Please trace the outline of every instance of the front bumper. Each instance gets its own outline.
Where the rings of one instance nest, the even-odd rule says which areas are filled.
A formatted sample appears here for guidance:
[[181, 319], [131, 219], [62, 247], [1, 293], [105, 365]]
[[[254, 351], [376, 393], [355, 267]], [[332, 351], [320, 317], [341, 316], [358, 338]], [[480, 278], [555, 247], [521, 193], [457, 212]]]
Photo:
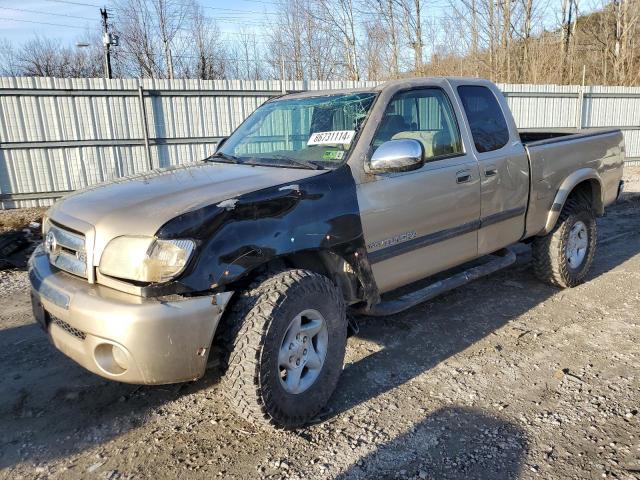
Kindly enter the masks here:
[[146, 384], [162, 384], [193, 380], [204, 374], [212, 339], [225, 307], [232, 294], [228, 292], [212, 296], [184, 297], [169, 301], [140, 297], [95, 284], [66, 273], [52, 270], [45, 252], [39, 247], [29, 260], [29, 274], [32, 290], [31, 297], [35, 317], [47, 332], [53, 344], [62, 352], [87, 369], [103, 377], [127, 383]]

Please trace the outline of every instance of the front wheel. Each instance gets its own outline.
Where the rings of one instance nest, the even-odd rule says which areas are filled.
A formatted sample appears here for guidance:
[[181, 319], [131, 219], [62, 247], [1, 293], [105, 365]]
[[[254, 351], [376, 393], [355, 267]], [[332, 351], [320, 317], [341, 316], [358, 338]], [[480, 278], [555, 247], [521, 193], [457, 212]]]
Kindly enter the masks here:
[[597, 231], [595, 215], [589, 203], [585, 199], [569, 198], [565, 204], [555, 227], [549, 234], [543, 237], [537, 237], [532, 244], [532, 250], [534, 269], [537, 277], [547, 283], [564, 288], [573, 287], [583, 282], [592, 264], [596, 249]]
[[327, 277], [305, 270], [288, 270], [276, 274], [241, 295], [231, 313], [227, 327], [231, 329], [229, 337], [230, 353], [223, 381], [224, 392], [233, 408], [243, 417], [253, 423], [264, 423], [289, 428], [297, 427], [309, 422], [325, 406], [336, 386], [342, 369], [346, 346], [347, 328], [345, 306], [340, 293]]

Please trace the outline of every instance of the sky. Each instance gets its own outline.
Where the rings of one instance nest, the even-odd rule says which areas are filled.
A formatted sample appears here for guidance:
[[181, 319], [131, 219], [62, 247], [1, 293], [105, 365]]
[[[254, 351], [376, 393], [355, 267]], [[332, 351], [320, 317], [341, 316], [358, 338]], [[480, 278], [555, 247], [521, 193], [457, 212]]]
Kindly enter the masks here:
[[[11, 43], [19, 44], [37, 35], [58, 39], [64, 44], [71, 45], [89, 29], [100, 29], [100, 8], [104, 6], [108, 7], [114, 3], [110, 0], [0, 0], [0, 39], [8, 39]], [[275, 2], [258, 0], [199, 0], [206, 15], [217, 19], [220, 30], [230, 42], [241, 30], [262, 32], [266, 20], [274, 14]], [[113, 16], [112, 21], [117, 23], [117, 17]]]
[[[60, 40], [63, 45], [73, 45], [75, 41], [89, 30], [100, 30], [100, 16], [99, 9], [104, 6], [114, 5], [112, 0], [0, 0], [0, 39], [7, 39], [16, 45], [39, 35]], [[232, 43], [241, 30], [248, 32], [255, 32], [260, 39], [269, 28], [269, 19], [275, 17], [276, 0], [199, 0], [204, 9], [205, 15], [216, 19], [225, 42]], [[545, 25], [557, 23], [557, 14], [561, 0], [539, 0], [538, 5], [543, 5]], [[432, 11], [437, 10], [436, 16], [443, 14], [446, 9], [447, 0], [427, 0], [426, 4]], [[589, 10], [586, 4], [597, 3], [603, 0], [582, 0], [580, 10]], [[117, 24], [118, 16], [112, 16], [111, 21]]]

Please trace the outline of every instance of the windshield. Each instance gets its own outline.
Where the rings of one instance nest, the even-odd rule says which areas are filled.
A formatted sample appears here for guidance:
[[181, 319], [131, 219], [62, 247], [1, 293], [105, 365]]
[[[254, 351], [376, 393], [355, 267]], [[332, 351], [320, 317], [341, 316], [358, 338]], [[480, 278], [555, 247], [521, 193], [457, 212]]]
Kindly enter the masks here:
[[346, 161], [348, 153], [358, 130], [361, 128], [375, 98], [376, 93], [354, 93], [346, 94], [276, 100], [263, 104], [234, 132], [217, 152], [207, 160], [264, 165], [309, 168], [334, 168]]

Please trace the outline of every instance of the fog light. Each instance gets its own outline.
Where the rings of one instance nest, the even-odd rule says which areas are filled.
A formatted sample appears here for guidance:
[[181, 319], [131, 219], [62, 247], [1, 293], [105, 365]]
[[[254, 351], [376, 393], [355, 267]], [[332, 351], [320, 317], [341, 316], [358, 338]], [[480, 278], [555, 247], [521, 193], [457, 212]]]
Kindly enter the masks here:
[[116, 364], [122, 368], [123, 370], [127, 370], [128, 366], [128, 360], [127, 353], [120, 347], [116, 345], [112, 345], [112, 352], [113, 358]]
[[128, 369], [129, 363], [129, 357], [126, 351], [120, 346], [108, 343], [102, 343], [97, 346], [94, 353], [95, 360], [98, 366], [107, 373], [113, 375], [119, 375], [123, 373]]

